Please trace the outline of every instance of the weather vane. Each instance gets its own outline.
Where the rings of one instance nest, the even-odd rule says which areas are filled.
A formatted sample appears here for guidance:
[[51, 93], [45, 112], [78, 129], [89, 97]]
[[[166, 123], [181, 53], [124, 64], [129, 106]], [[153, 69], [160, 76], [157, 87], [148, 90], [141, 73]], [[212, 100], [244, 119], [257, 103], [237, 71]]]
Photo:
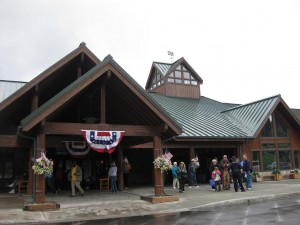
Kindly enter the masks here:
[[174, 53], [170, 51], [168, 51], [168, 55], [170, 55], [170, 60], [172, 63], [173, 59]]

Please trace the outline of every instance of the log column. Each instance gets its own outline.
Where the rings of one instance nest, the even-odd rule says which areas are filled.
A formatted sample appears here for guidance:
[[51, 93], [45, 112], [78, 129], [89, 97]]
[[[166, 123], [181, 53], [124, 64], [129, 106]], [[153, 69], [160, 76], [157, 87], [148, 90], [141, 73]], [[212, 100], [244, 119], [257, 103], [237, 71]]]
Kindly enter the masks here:
[[117, 149], [117, 157], [118, 173], [118, 189], [121, 191], [125, 190], [124, 189], [123, 167], [122, 165], [123, 157], [123, 149], [121, 145], [119, 145]]
[[[32, 193], [36, 191], [34, 190], [33, 189], [33, 180], [34, 173], [33, 175], [32, 168], [33, 164], [32, 159], [34, 155], [34, 150], [35, 152], [34, 146], [32, 146], [29, 151], [28, 164], [28, 179], [27, 194], [34, 194]], [[34, 92], [32, 97], [31, 100], [31, 112], [32, 112], [38, 108], [38, 104], [39, 100], [38, 93], [39, 88], [37, 84], [34, 88]]]
[[[45, 176], [43, 175], [35, 175], [36, 180], [35, 195], [35, 202], [38, 203], [45, 203]], [[46, 135], [44, 134], [39, 134], [37, 137], [37, 146], [38, 146], [36, 154], [36, 158], [42, 157], [41, 156], [41, 152], [46, 150]]]
[[[162, 174], [160, 169], [159, 169], [154, 168], [154, 180], [155, 192], [155, 196], [161, 196], [163, 193]], [[161, 151], [161, 137], [159, 136], [154, 136], [153, 141], [153, 153], [154, 159], [155, 159], [162, 154]]]
[[194, 157], [195, 159], [195, 153], [194, 148], [189, 148], [189, 160], [193, 159]]

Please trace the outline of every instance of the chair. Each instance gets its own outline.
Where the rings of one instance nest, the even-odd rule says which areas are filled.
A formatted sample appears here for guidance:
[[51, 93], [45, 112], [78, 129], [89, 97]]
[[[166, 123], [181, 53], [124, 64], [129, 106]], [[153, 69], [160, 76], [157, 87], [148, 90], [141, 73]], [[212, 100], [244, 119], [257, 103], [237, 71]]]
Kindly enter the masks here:
[[101, 190], [105, 188], [108, 190], [109, 190], [109, 177], [105, 177], [107, 178], [100, 178], [99, 181], [99, 189]]
[[19, 180], [17, 184], [18, 188], [18, 193], [23, 193], [21, 192], [27, 193], [28, 181], [29, 180]]

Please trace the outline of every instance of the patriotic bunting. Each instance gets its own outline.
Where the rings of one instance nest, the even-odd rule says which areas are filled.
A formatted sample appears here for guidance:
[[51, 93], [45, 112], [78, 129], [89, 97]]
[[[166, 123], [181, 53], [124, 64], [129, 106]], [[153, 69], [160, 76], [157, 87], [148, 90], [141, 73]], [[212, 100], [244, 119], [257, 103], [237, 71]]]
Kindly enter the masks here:
[[85, 130], [81, 130], [84, 137], [89, 146], [94, 150], [101, 153], [107, 153], [112, 154], [119, 143], [120, 143], [125, 132], [123, 131], [105, 131]]

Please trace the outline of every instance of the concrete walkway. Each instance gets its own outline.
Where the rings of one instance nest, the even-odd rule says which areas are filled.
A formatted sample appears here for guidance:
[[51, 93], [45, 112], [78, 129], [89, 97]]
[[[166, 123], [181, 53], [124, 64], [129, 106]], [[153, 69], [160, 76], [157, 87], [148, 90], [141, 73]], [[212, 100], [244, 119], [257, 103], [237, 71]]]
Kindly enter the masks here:
[[241, 192], [234, 192], [234, 190], [219, 192], [212, 191], [208, 184], [200, 185], [198, 189], [193, 188], [189, 189], [186, 185], [185, 193], [179, 193], [171, 187], [165, 187], [165, 192], [170, 195], [179, 195], [179, 201], [166, 203], [153, 204], [140, 200], [140, 195], [154, 195], [154, 187], [131, 188], [125, 191], [114, 194], [107, 191], [86, 191], [83, 197], [79, 195], [75, 197], [69, 197], [70, 192], [63, 192], [53, 196], [47, 196], [46, 201], [54, 201], [60, 204], [61, 208], [56, 211], [36, 211], [38, 212], [23, 211], [23, 206], [24, 202], [31, 201], [31, 196], [12, 194], [4, 194], [0, 195], [0, 224], [16, 224], [32, 222], [52, 222], [75, 221], [134, 216], [185, 211], [192, 210], [198, 208], [206, 208], [225, 205], [226, 204], [246, 204], [278, 198], [292, 196], [300, 196], [300, 179], [290, 179], [279, 181], [269, 181], [254, 183], [251, 191]]

